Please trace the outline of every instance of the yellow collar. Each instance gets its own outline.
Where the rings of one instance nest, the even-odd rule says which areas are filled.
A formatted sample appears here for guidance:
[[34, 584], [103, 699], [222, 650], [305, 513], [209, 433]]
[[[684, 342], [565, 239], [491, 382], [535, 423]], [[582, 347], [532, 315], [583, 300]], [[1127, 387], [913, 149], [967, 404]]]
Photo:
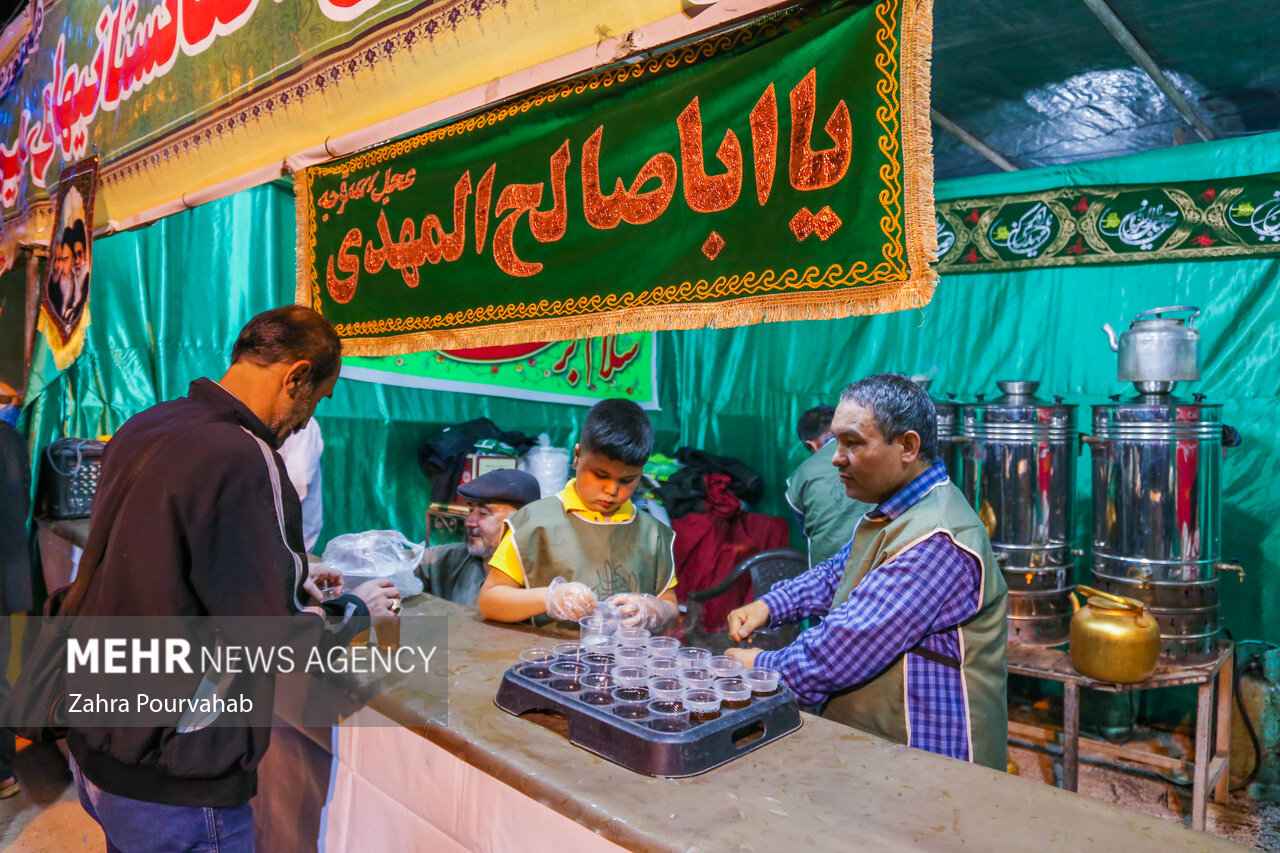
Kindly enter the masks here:
[[576, 478], [569, 480], [565, 487], [558, 495], [566, 511], [574, 513], [589, 521], [611, 523], [624, 523], [629, 521], [635, 516], [635, 509], [633, 503], [628, 499], [611, 514], [607, 516], [587, 507], [576, 490]]

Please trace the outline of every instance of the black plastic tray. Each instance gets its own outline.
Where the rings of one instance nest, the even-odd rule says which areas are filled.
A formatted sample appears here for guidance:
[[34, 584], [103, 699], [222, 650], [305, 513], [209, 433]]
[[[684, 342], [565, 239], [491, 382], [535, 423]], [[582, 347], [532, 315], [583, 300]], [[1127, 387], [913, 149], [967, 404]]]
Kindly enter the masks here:
[[656, 731], [643, 722], [624, 719], [612, 713], [607, 706], [588, 705], [573, 695], [553, 689], [547, 681], [521, 676], [516, 665], [506, 672], [494, 700], [498, 707], [516, 716], [533, 711], [556, 713], [566, 717], [571, 743], [635, 772], [662, 778], [680, 778], [700, 774], [755, 750], [800, 728], [801, 721], [795, 697], [784, 685], [771, 697], [754, 697], [746, 708], [722, 712], [720, 718], [696, 724], [686, 731], [669, 733]]

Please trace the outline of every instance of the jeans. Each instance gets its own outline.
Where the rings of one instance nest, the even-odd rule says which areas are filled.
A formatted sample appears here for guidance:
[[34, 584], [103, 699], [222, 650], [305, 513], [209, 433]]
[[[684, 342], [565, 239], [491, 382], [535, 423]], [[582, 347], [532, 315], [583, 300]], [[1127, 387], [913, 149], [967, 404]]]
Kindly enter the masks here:
[[107, 793], [86, 778], [72, 759], [70, 763], [82, 807], [102, 828], [106, 836], [108, 853], [253, 853], [254, 845], [253, 813], [249, 803], [233, 808], [185, 807], [145, 802]]

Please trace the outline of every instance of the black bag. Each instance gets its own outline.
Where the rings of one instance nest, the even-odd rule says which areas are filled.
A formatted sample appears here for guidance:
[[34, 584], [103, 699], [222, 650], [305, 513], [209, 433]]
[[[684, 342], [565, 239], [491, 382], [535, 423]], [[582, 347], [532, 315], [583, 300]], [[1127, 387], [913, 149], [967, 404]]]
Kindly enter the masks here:
[[3, 725], [21, 737], [34, 741], [51, 741], [64, 736], [67, 728], [66, 655], [73, 619], [81, 605], [104, 552], [108, 535], [121, 504], [142, 471], [175, 436], [217, 421], [213, 418], [184, 424], [182, 428], [150, 446], [134, 460], [133, 467], [125, 473], [121, 488], [114, 490], [106, 503], [99, 507], [97, 524], [91, 524], [90, 535], [80, 561], [79, 573], [71, 584], [54, 591], [46, 602], [41, 629], [15, 683], [2, 715]]

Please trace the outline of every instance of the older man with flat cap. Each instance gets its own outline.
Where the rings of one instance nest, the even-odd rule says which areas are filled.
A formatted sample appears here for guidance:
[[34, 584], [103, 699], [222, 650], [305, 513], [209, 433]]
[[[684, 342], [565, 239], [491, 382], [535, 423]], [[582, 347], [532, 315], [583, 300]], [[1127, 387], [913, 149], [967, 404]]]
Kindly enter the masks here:
[[493, 555], [502, 536], [505, 519], [518, 509], [541, 498], [538, 481], [528, 473], [512, 469], [497, 469], [473, 479], [459, 487], [458, 495], [466, 500], [470, 511], [465, 521], [466, 542], [431, 547], [425, 552], [419, 572], [423, 578], [427, 592], [469, 607], [475, 607], [478, 593], [487, 573], [487, 563]]

